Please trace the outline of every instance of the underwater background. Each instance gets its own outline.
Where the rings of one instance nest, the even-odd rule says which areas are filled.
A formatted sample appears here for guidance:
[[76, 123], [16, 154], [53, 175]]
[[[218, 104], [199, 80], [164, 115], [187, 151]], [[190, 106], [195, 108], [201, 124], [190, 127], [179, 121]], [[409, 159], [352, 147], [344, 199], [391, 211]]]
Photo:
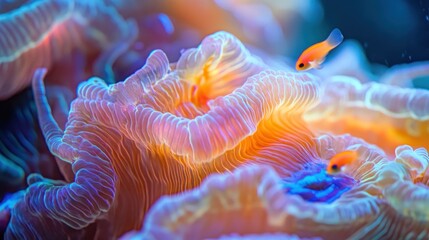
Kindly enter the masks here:
[[0, 0], [0, 228], [2, 239], [388, 239], [429, 239], [429, 0], [382, 0], [360, 1], [320, 0], [151, 0]]

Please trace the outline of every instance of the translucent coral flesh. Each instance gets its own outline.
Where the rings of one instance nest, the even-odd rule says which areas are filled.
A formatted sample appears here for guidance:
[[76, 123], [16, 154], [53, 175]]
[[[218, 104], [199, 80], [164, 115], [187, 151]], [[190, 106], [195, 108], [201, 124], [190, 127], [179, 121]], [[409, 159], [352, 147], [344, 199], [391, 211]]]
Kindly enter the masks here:
[[[158, 201], [149, 213], [143, 231], [133, 234], [142, 238], [194, 239], [215, 238], [232, 235], [241, 236], [256, 236], [260, 234], [295, 234], [301, 237], [320, 237], [324, 239], [343, 238], [359, 239], [422, 238], [428, 234], [426, 210], [423, 210], [423, 203], [427, 198], [427, 187], [415, 186], [408, 178], [407, 168], [398, 162], [387, 160], [382, 152], [358, 139], [346, 135], [337, 137], [327, 135], [317, 138], [317, 151], [320, 157], [324, 158], [338, 151], [358, 147], [363, 164], [357, 164], [344, 173], [357, 180], [348, 192], [344, 193], [330, 204], [322, 203], [311, 203], [296, 195], [285, 194], [283, 180], [271, 167], [259, 165], [243, 166], [230, 173], [209, 176], [198, 188], [180, 195], [165, 197]], [[399, 150], [415, 156], [414, 162], [419, 161], [426, 165], [428, 161], [427, 155], [418, 150], [414, 151], [409, 148]], [[422, 189], [409, 196], [416, 188]], [[407, 206], [399, 205], [409, 202]], [[367, 165], [373, 165], [369, 170]], [[304, 175], [307, 170], [303, 167]], [[413, 200], [408, 202], [405, 198]]]
[[[149, 207], [162, 195], [177, 193], [197, 186], [207, 175], [217, 172], [229, 171], [244, 162], [266, 163], [278, 166], [286, 177], [298, 162], [307, 162], [314, 158], [312, 135], [305, 127], [300, 117], [303, 111], [317, 99], [317, 86], [309, 76], [278, 71], [262, 71], [264, 65], [255, 60], [232, 35], [222, 32], [209, 37], [206, 42], [216, 39], [227, 39], [223, 44], [232, 52], [243, 51], [249, 56], [245, 58], [240, 54], [214, 55], [220, 64], [209, 70], [216, 72], [242, 68], [249, 69], [239, 74], [229, 72], [224, 85], [236, 82], [235, 90], [209, 100], [205, 108], [199, 107], [192, 95], [194, 83], [191, 74], [188, 79], [179, 77], [183, 70], [171, 70], [165, 54], [161, 51], [156, 51], [149, 57], [145, 66], [123, 82], [108, 86], [100, 79], [94, 78], [80, 85], [77, 98], [73, 101], [65, 130], [61, 130], [50, 113], [41, 81], [44, 75], [44, 70], [37, 71], [33, 81], [40, 124], [50, 150], [58, 159], [70, 163], [75, 176], [71, 183], [54, 186], [44, 181], [33, 183], [28, 190], [25, 199], [33, 199], [16, 207], [11, 219], [13, 228], [9, 228], [7, 234], [16, 235], [16, 226], [25, 224], [14, 215], [29, 204], [35, 215], [44, 216], [59, 224], [64, 224], [77, 230], [96, 222], [98, 218], [107, 219], [112, 236], [118, 236], [132, 229], [139, 228]], [[285, 170], [281, 162], [292, 167]], [[59, 194], [60, 199], [52, 198], [52, 194]], [[81, 204], [86, 201], [90, 202], [89, 207]], [[216, 80], [205, 84], [219, 84]]]
[[[68, 19], [71, 15], [73, 4], [67, 1], [49, 2], [38, 2], [30, 4], [24, 8], [20, 8], [0, 17], [0, 21], [2, 22], [0, 30], [2, 36], [0, 42], [2, 51], [0, 53], [0, 71], [4, 77], [0, 83], [0, 89], [2, 90], [1, 99], [6, 99], [29, 84], [31, 76], [36, 68], [50, 65], [53, 57], [50, 52], [50, 42], [53, 39], [61, 39]], [[70, 46], [67, 42], [59, 41], [57, 42], [65, 44], [59, 48], [65, 52], [69, 51]], [[77, 30], [70, 28], [67, 30], [72, 33]], [[21, 31], [14, 31], [17, 27]], [[42, 57], [42, 53], [48, 56]], [[38, 59], [38, 61], [30, 60], [31, 59]], [[72, 38], [66, 41], [73, 41]], [[78, 36], [75, 32], [73, 35]], [[56, 54], [60, 54], [56, 50]], [[49, 14], [44, 13], [49, 12]]]
[[[75, 175], [74, 182], [66, 184], [62, 182], [56, 183], [42, 179], [32, 181], [23, 198], [11, 211], [11, 218], [5, 236], [9, 238], [39, 238], [47, 235], [49, 230], [42, 226], [46, 224], [51, 227], [59, 227], [60, 231], [51, 235], [61, 236], [71, 229], [80, 229], [87, 226], [103, 213], [109, 209], [115, 189], [113, 184], [115, 177], [111, 169], [110, 164], [106, 159], [104, 154], [96, 149], [86, 140], [80, 139], [79, 144], [84, 149], [75, 149], [71, 146], [64, 143], [59, 139], [62, 131], [54, 121], [45, 95], [45, 91], [42, 81], [46, 71], [38, 70], [35, 75], [33, 83], [41, 128], [49, 148], [52, 153], [63, 159], [70, 158], [73, 162], [71, 166]], [[37, 226], [38, 230], [34, 231], [32, 226]]]
[[[49, 178], [58, 179], [60, 175], [56, 166], [55, 160], [50, 154], [43, 140], [43, 136], [38, 127], [37, 110], [34, 101], [31, 89], [27, 89], [7, 101], [3, 101], [0, 105], [1, 111], [10, 115], [1, 117], [0, 140], [0, 184], [2, 188], [1, 196], [7, 192], [12, 192], [26, 187], [26, 177], [33, 173], [40, 173]], [[67, 98], [61, 88], [50, 88], [48, 92], [48, 97], [51, 103], [56, 102], [60, 102]], [[54, 112], [58, 114], [58, 108]]]
[[[250, 79], [231, 94], [215, 100], [209, 104], [209, 110], [194, 118], [186, 118], [189, 111], [177, 111], [176, 106], [183, 102], [188, 102], [193, 110], [198, 108], [193, 105], [190, 96], [191, 85], [187, 82], [179, 79], [173, 74], [165, 75], [168, 66], [168, 62], [162, 52], [155, 52], [149, 58], [145, 66], [122, 84], [108, 88], [95, 79], [80, 87], [78, 100], [73, 103], [71, 116], [66, 133], [71, 134], [79, 130], [79, 136], [87, 136], [81, 128], [87, 128], [91, 125], [97, 125], [102, 132], [116, 130], [121, 136], [108, 138], [104, 136], [99, 139], [122, 139], [127, 142], [118, 147], [100, 146], [104, 152], [109, 153], [116, 173], [126, 189], [138, 189], [141, 195], [135, 199], [145, 199], [144, 203], [139, 201], [129, 214], [137, 214], [139, 208], [141, 213], [129, 222], [140, 222], [146, 209], [161, 195], [174, 193], [196, 186], [208, 173], [228, 170], [245, 161], [281, 161], [271, 157], [283, 149], [292, 152], [297, 151], [295, 145], [308, 140], [311, 135], [302, 127], [302, 136], [294, 136], [295, 129], [288, 127], [295, 121], [298, 130], [300, 122], [299, 116], [306, 104], [310, 104], [316, 93], [312, 82], [300, 80], [304, 76], [274, 72], [264, 72]], [[161, 72], [157, 79], [150, 78], [142, 80], [136, 77], [143, 72]], [[284, 146], [278, 146], [277, 139], [283, 134], [294, 138], [298, 143], [285, 141]], [[266, 138], [264, 131], [277, 127], [277, 134]], [[127, 98], [125, 94], [138, 90], [137, 86], [142, 88], [137, 100], [135, 94]], [[290, 122], [280, 119], [277, 115], [285, 115]], [[165, 94], [176, 97], [171, 102]], [[119, 92], [119, 89], [129, 89], [128, 92]], [[99, 132], [94, 128], [85, 132]], [[142, 179], [136, 182], [131, 178]], [[124, 152], [116, 150], [125, 148]], [[299, 99], [294, 97], [304, 95]], [[310, 144], [303, 148], [310, 148]], [[127, 170], [132, 166], [133, 170]]]
[[[127, 52], [134, 41], [146, 32], [138, 33], [136, 27], [142, 23], [122, 17], [123, 13], [141, 14], [134, 0], [124, 2], [107, 0], [103, 1], [33, 1], [23, 5], [22, 10], [9, 12], [2, 21], [11, 21], [0, 27], [0, 46], [6, 46], [0, 52], [0, 71], [12, 79], [0, 83], [1, 98], [6, 98], [29, 84], [32, 75], [34, 96], [40, 127], [50, 153], [55, 157], [64, 180], [54, 180], [40, 176], [36, 160], [33, 171], [32, 161], [8, 151], [14, 145], [21, 145], [26, 149], [27, 135], [13, 130], [10, 139], [1, 138], [0, 153], [6, 157], [0, 159], [0, 171], [11, 175], [0, 177], [0, 181], [10, 178], [23, 185], [25, 174], [29, 188], [7, 196], [0, 204], [0, 228], [8, 239], [68, 238], [73, 239], [108, 239], [120, 237], [150, 239], [380, 239], [410, 238], [423, 239], [429, 236], [429, 214], [426, 206], [429, 199], [428, 143], [429, 96], [427, 91], [368, 82], [375, 77], [364, 70], [363, 55], [352, 59], [346, 68], [336, 68], [335, 64], [356, 53], [354, 45], [326, 71], [321, 70], [317, 75], [296, 73], [264, 54], [262, 59], [251, 52], [233, 35], [222, 31], [205, 37], [199, 46], [181, 51], [177, 62], [171, 62], [162, 50], [152, 51], [142, 68], [121, 82], [113, 83], [118, 73], [113, 70], [114, 61], [120, 60], [116, 67], [145, 60], [138, 51]], [[81, 62], [79, 67], [105, 79], [94, 77], [80, 84], [67, 116], [57, 116], [48, 99], [43, 82], [47, 74], [53, 73], [51, 66], [60, 62], [75, 50], [91, 63]], [[359, 159], [344, 167], [338, 175], [328, 175], [325, 170], [328, 161], [336, 154], [346, 150], [357, 151]], [[249, 27], [247, 34], [264, 30], [263, 22], [278, 22], [271, 15], [283, 9], [266, 9], [271, 18], [253, 18], [256, 28]], [[425, 74], [427, 66], [423, 64], [411, 69], [398, 69], [412, 76]], [[166, 19], [159, 34], [167, 39], [175, 34]], [[381, 81], [395, 83], [407, 80], [392, 78], [398, 75], [392, 70], [392, 75], [386, 74]], [[184, 9], [178, 9], [177, 18], [194, 20]], [[331, 77], [334, 72], [351, 75], [359, 79], [342, 76]], [[22, 26], [22, 31], [12, 31], [13, 26]], [[209, 32], [205, 22], [196, 23]], [[28, 146], [31, 155], [34, 145], [31, 141]], [[34, 112], [25, 120], [32, 123]], [[116, 5], [117, 10], [101, 2]], [[258, 9], [248, 5], [247, 11]], [[59, 69], [57, 74], [69, 75]], [[11, 141], [18, 136], [20, 141]]]
[[[97, 49], [105, 50], [95, 64], [96, 71], [98, 71], [112, 81], [112, 73], [108, 72], [115, 58], [117, 58], [119, 53], [125, 51], [133, 37], [132, 32], [136, 30], [133, 22], [126, 22], [115, 10], [97, 3], [79, 1], [75, 2], [62, 0], [56, 1], [41, 1], [29, 2], [18, 8], [3, 14], [0, 17], [0, 74], [4, 77], [0, 83], [0, 99], [6, 99], [30, 85], [31, 77], [36, 69], [42, 67], [49, 68], [56, 62], [66, 57], [75, 49], [88, 53]], [[96, 42], [95, 46], [90, 42]], [[106, 29], [106, 25], [111, 26]]]
[[305, 118], [312, 129], [316, 131], [327, 131], [338, 134], [348, 133], [361, 138], [380, 147], [388, 153], [393, 154], [397, 146], [406, 144], [416, 148], [422, 147], [429, 148], [427, 137], [429, 133], [428, 129], [429, 105], [429, 94], [426, 90], [412, 89], [402, 89], [398, 87], [379, 84], [377, 83], [360, 83], [355, 79], [341, 76], [337, 76], [327, 80], [323, 84], [323, 96], [325, 96], [320, 103], [307, 113]]

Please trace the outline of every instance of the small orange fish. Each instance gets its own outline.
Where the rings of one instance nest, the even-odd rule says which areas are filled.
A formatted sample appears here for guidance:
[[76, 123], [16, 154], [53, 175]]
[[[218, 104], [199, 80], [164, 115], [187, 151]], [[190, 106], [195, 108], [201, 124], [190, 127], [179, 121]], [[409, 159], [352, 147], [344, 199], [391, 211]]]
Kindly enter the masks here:
[[357, 159], [358, 159], [358, 153], [355, 151], [345, 151], [339, 153], [332, 157], [328, 165], [326, 170], [328, 174], [333, 174], [339, 172], [345, 166], [353, 162]]
[[301, 55], [296, 63], [296, 70], [301, 71], [307, 70], [313, 68], [320, 69], [321, 65], [324, 61], [326, 56], [331, 50], [337, 46], [342, 42], [344, 37], [339, 29], [334, 28], [326, 40], [315, 44], [306, 49]]

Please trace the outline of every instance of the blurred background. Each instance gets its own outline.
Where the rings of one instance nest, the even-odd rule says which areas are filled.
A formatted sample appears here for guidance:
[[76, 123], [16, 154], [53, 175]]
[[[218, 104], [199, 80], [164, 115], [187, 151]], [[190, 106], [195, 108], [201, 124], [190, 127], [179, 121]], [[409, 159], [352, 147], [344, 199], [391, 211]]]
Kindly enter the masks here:
[[[207, 1], [189, 0], [185, 1], [175, 0], [169, 0], [152, 6], [152, 11], [165, 13], [168, 18], [175, 27], [176, 34], [187, 33], [183, 37], [183, 47], [194, 46], [200, 42], [204, 36], [220, 30], [228, 31], [236, 35], [241, 41], [258, 48], [269, 54], [280, 55], [295, 59], [309, 46], [326, 38], [335, 26], [341, 30], [346, 40], [355, 39], [361, 46], [369, 62], [389, 67], [398, 64], [418, 61], [429, 60], [429, 0], [365, 0], [361, 1], [317, 0], [283, 1], [269, 0], [219, 0]], [[171, 53], [172, 60], [179, 57], [179, 53]]]
[[368, 60], [373, 63], [378, 63], [390, 66], [402, 63], [407, 63], [416, 61], [429, 60], [429, 0], [416, 0], [412, 1], [400, 0], [374, 0], [352, 1], [330, 0], [321, 0], [324, 11], [324, 20], [322, 24], [329, 28], [336, 27], [341, 29], [345, 37], [358, 40], [363, 47]]

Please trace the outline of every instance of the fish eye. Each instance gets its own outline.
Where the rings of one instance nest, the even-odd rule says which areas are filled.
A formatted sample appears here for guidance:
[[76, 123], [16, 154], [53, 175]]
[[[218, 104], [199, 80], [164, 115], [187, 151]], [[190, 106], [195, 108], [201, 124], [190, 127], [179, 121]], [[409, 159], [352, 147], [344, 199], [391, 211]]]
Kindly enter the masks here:
[[335, 164], [330, 167], [334, 170], [338, 170], [338, 166], [339, 165]]
[[298, 68], [303, 68], [304, 67], [304, 63], [300, 63], [298, 66], [300, 67]]

